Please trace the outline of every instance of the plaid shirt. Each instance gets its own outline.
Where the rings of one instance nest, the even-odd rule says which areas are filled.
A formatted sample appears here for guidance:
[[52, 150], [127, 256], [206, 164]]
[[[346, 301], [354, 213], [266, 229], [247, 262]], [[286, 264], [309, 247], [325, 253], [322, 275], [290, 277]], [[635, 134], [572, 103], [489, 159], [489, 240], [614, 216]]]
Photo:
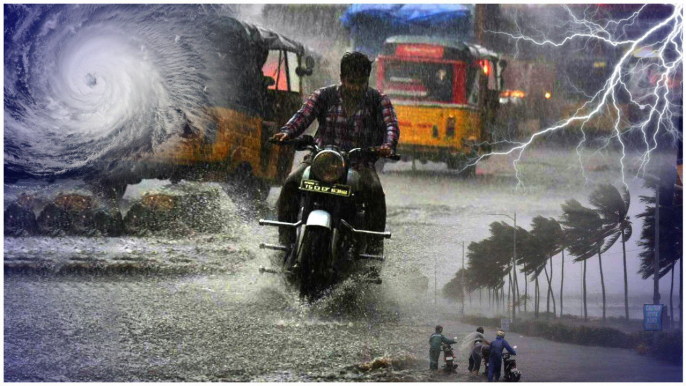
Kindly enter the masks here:
[[[373, 129], [364, 129], [364, 117], [369, 117], [373, 111], [372, 106], [364, 105], [359, 107], [353, 116], [349, 118], [344, 110], [341, 94], [341, 87], [337, 85], [335, 96], [325, 107], [322, 96], [322, 89], [315, 91], [303, 105], [299, 111], [288, 121], [281, 131], [289, 134], [290, 138], [295, 138], [304, 132], [319, 115], [322, 109], [327, 108], [324, 125], [320, 121], [320, 127], [315, 136], [315, 140], [318, 146], [334, 145], [345, 151], [358, 147], [369, 146], [377, 146], [382, 144], [376, 143], [370, 143], [374, 134]], [[396, 115], [390, 100], [386, 95], [381, 94], [381, 110], [386, 131], [384, 137], [383, 144], [395, 147], [398, 141], [400, 134]], [[363, 101], [372, 99], [364, 98]]]

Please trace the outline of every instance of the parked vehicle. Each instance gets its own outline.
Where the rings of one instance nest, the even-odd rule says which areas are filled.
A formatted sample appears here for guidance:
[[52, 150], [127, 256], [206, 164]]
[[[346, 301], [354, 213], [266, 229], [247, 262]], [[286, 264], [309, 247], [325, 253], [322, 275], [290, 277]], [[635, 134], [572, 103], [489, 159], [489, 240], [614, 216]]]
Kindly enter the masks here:
[[[442, 348], [444, 355], [445, 366], [444, 369], [447, 372], [455, 372], [459, 366], [455, 362], [456, 357], [455, 356], [451, 344], [442, 343]], [[457, 342], [457, 337], [453, 339]]]
[[468, 175], [475, 175], [475, 166], [467, 166], [485, 151], [490, 151], [490, 136], [489, 129], [494, 123], [499, 103], [499, 95], [504, 82], [501, 75], [507, 63], [500, 59], [500, 55], [483, 47], [448, 38], [417, 36], [395, 36], [387, 38], [377, 59], [377, 88], [391, 98], [394, 104], [403, 139], [397, 149], [409, 159], [422, 161], [445, 162], [450, 169], [461, 169]]
[[[378, 158], [378, 148], [356, 148], [346, 152], [333, 147], [319, 148], [311, 136], [306, 135], [294, 139], [276, 143], [280, 145], [292, 145], [297, 151], [312, 151], [312, 164], [305, 170], [300, 184], [301, 196], [301, 207], [296, 224], [260, 219], [258, 224], [285, 227], [294, 227], [296, 231], [295, 243], [288, 245], [259, 244], [261, 248], [282, 251], [286, 253], [281, 271], [287, 280], [298, 289], [301, 297], [312, 300], [317, 298], [333, 285], [355, 275], [366, 281], [381, 283], [379, 277], [380, 263], [386, 258], [382, 255], [371, 255], [366, 253], [367, 241], [369, 237], [391, 238], [391, 233], [365, 230], [365, 204], [359, 197], [359, 173], [350, 166], [357, 160], [366, 160]], [[392, 155], [390, 159], [398, 159], [397, 155]]]
[[[513, 358], [514, 356], [507, 352], [503, 353], [504, 376], [504, 380], [508, 382], [518, 382], [521, 377], [521, 372], [517, 368], [515, 359]], [[513, 347], [516, 348], [516, 346]]]
[[312, 73], [316, 61], [301, 43], [266, 29], [228, 17], [218, 17], [210, 28], [215, 32], [208, 37], [217, 48], [216, 54], [221, 58], [220, 80], [213, 91], [217, 96], [208, 100], [208, 105], [202, 107], [207, 119], [202, 128], [188, 124], [177, 142], [166, 144], [163, 149], [134, 162], [123, 162], [121, 167], [88, 177], [96, 192], [106, 197], [117, 199], [122, 197], [128, 184], [137, 184], [143, 179], [157, 178], [162, 179], [226, 183], [233, 190], [252, 199], [265, 199], [271, 185], [280, 185], [291, 170], [294, 154], [291, 148], [278, 148], [267, 141], [290, 117], [301, 105], [303, 93], [302, 79]]
[[[513, 357], [509, 352], [505, 351], [502, 356], [504, 369], [503, 380], [510, 382], [518, 382], [521, 377], [521, 371], [517, 370], [516, 361]], [[484, 370], [483, 375], [486, 376], [488, 375], [489, 364], [490, 346], [483, 346], [482, 351], [482, 355], [484, 366]], [[512, 347], [516, 349], [517, 345]]]

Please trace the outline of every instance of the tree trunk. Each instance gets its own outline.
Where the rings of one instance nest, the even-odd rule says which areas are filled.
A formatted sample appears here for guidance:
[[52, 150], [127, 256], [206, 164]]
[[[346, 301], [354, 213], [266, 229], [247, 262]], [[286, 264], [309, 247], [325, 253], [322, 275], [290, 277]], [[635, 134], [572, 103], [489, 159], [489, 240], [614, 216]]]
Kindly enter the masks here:
[[513, 269], [510, 269], [510, 271], [508, 274], [508, 287], [507, 302], [506, 313], [509, 317], [510, 313], [510, 307], [512, 307], [514, 303], [514, 284], [512, 276], [512, 273]]
[[547, 271], [547, 263], [545, 267], [544, 265], [544, 272], [546, 276], [546, 280], [548, 285], [547, 290], [547, 295], [546, 310], [546, 314], [549, 314], [550, 298], [551, 291], [550, 284], [550, 278]]
[[539, 314], [540, 299], [540, 295], [539, 286], [538, 276], [536, 276], [535, 287], [535, 296], [536, 300], [535, 309], [535, 317], [538, 318]]
[[560, 296], [560, 301], [561, 307], [560, 316], [562, 319], [563, 315], [563, 294], [564, 274], [564, 250], [563, 248], [562, 253], [561, 277]]
[[[556, 313], [554, 296], [552, 288], [552, 272], [549, 278], [547, 268], [544, 267], [545, 272], [547, 281], [548, 281], [548, 296], [547, 313], [549, 313], [549, 308], [550, 300], [552, 297], [553, 303], [553, 310], [554, 317], [556, 317]], [[552, 266], [551, 269], [552, 271]]]
[[553, 268], [552, 257], [550, 260], [551, 269], [550, 274], [550, 279], [549, 288], [553, 304], [553, 312], [555, 318], [556, 316], [556, 303], [554, 297], [554, 293], [552, 288], [553, 274]]
[[505, 310], [506, 315], [509, 315], [507, 308], [506, 310], [505, 298], [505, 294], [504, 287], [505, 286], [501, 287], [501, 297], [503, 305], [503, 309]]
[[492, 308], [493, 309], [495, 314], [497, 314], [499, 311], [499, 303], [497, 300], [497, 289], [493, 288], [492, 290], [493, 294], [492, 295], [492, 299], [493, 303]]
[[538, 292], [536, 284], [536, 282], [534, 282], [534, 317], [538, 318]]
[[622, 238], [623, 257], [624, 279], [624, 289], [625, 294], [624, 298], [625, 306], [625, 318], [628, 323], [629, 319], [629, 315], [628, 296], [628, 281], [627, 270], [626, 253], [624, 236], [622, 233], [621, 240]]
[[670, 325], [673, 329], [674, 327], [674, 321], [673, 306], [673, 302], [672, 297], [673, 299], [674, 279], [674, 270], [675, 266], [673, 264], [671, 271], [671, 277], [670, 298]]
[[584, 260], [583, 263], [583, 312], [584, 320], [588, 322], [587, 305], [587, 297], [586, 276], [586, 260]]
[[520, 291], [518, 283], [518, 278], [515, 273], [515, 285], [517, 296], [517, 300], [516, 302], [517, 306], [517, 310], [521, 315], [521, 302]]
[[680, 286], [679, 293], [680, 298], [679, 302], [680, 316], [679, 320], [681, 325], [682, 331], [684, 326], [683, 319], [683, 257], [679, 259], [680, 261]]
[[599, 258], [599, 264], [601, 283], [602, 296], [603, 304], [603, 322], [605, 322], [606, 318], [606, 299], [604, 282], [604, 278], [602, 266], [602, 260], [600, 250], [600, 248], [598, 252]]
[[524, 303], [524, 312], [526, 315], [526, 304], [529, 303], [529, 278], [527, 274], [524, 274], [524, 297], [526, 300]]

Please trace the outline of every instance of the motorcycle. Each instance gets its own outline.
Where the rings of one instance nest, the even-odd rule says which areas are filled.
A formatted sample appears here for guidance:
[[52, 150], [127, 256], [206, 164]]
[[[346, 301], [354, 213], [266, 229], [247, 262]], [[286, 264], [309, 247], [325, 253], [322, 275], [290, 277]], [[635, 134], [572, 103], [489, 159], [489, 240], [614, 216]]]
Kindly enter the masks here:
[[[324, 291], [350, 277], [357, 275], [368, 282], [380, 284], [381, 280], [378, 276], [380, 265], [386, 257], [366, 253], [368, 237], [391, 238], [391, 232], [364, 231], [366, 204], [360, 197], [360, 174], [350, 166], [354, 163], [378, 159], [378, 148], [358, 148], [342, 151], [332, 146], [319, 148], [312, 137], [308, 135], [285, 141], [269, 141], [278, 145], [293, 145], [296, 151], [312, 151], [311, 165], [306, 168], [300, 183], [301, 201], [298, 217], [296, 223], [291, 223], [259, 219], [259, 225], [295, 228], [295, 241], [289, 245], [260, 244], [260, 248], [286, 252], [281, 272], [288, 282], [298, 288], [301, 298], [315, 299], [322, 295]], [[393, 160], [401, 159], [393, 153], [389, 158]], [[261, 267], [261, 272], [269, 271]]]
[[[503, 380], [507, 382], [518, 382], [521, 377], [521, 371], [517, 369], [516, 365], [516, 361], [510, 353], [506, 351], [502, 355], [504, 368]], [[482, 353], [483, 360], [484, 364], [484, 371], [483, 375], [488, 376], [489, 360], [490, 349], [488, 346], [484, 346]], [[513, 350], [517, 348], [517, 346], [513, 346]]]
[[[444, 359], [445, 363], [444, 370], [447, 372], [455, 372], [458, 367], [458, 365], [454, 363], [455, 359], [456, 359], [452, 348], [450, 344], [442, 343], [442, 348], [444, 355]], [[457, 338], [453, 339], [457, 341]]]
[[[515, 360], [512, 355], [508, 352], [503, 353], [504, 375], [504, 381], [509, 382], [518, 382], [521, 377], [521, 372], [517, 369]], [[518, 346], [514, 346], [515, 349]]]
[[482, 354], [483, 366], [484, 370], [483, 375], [486, 376], [488, 375], [489, 361], [490, 350], [490, 346], [486, 345], [485, 344], [482, 348]]

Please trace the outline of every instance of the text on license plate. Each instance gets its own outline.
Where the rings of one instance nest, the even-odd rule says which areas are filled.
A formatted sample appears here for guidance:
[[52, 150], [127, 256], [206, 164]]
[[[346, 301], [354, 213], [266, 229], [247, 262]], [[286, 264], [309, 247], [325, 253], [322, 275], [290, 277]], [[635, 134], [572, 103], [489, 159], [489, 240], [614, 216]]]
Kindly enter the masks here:
[[337, 184], [331, 185], [327, 185], [323, 184], [318, 181], [314, 180], [309, 180], [305, 179], [301, 181], [300, 190], [310, 191], [315, 192], [335, 195], [347, 197], [351, 195], [351, 191], [350, 186]]

